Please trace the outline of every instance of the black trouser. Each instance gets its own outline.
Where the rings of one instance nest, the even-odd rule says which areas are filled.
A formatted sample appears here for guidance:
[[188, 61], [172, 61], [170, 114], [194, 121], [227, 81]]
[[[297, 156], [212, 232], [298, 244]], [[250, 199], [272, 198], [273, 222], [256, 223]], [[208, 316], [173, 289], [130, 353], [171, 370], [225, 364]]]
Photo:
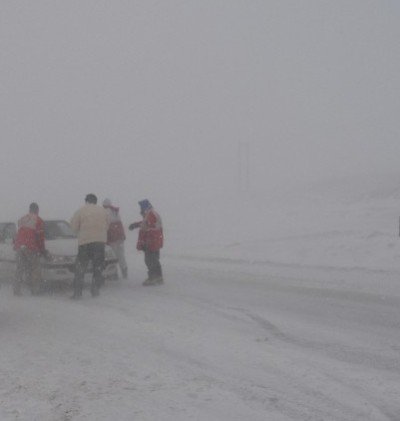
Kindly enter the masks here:
[[14, 292], [17, 294], [21, 293], [21, 287], [24, 281], [28, 284], [31, 289], [31, 293], [38, 293], [40, 288], [41, 278], [41, 273], [40, 254], [36, 251], [32, 251], [26, 248], [17, 250], [16, 259], [16, 263], [17, 268], [14, 283]]
[[105, 253], [105, 244], [100, 242], [94, 242], [79, 246], [76, 260], [74, 284], [74, 295], [81, 295], [83, 286], [84, 277], [89, 261], [91, 261], [93, 266], [93, 275], [91, 288], [92, 292], [99, 289], [103, 281], [102, 272], [104, 267]]
[[145, 254], [145, 263], [148, 269], [148, 279], [151, 280], [162, 277], [162, 270], [160, 262], [160, 251], [147, 251], [146, 249]]

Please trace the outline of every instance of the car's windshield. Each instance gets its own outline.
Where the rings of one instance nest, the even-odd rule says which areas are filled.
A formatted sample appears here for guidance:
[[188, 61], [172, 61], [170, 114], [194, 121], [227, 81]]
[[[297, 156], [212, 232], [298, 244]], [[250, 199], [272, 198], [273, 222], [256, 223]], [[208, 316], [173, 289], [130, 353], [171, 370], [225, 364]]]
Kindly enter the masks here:
[[46, 240], [60, 239], [69, 238], [75, 238], [76, 236], [72, 230], [68, 222], [64, 221], [44, 221], [44, 225], [45, 237]]

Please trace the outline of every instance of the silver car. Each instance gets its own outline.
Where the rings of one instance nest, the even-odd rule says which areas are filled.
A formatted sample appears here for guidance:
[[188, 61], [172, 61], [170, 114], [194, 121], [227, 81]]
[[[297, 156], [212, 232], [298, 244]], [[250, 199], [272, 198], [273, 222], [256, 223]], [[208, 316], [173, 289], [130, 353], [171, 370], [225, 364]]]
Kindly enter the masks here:
[[[50, 254], [50, 258], [46, 260], [42, 259], [42, 278], [44, 282], [71, 283], [74, 277], [75, 264], [78, 248], [78, 241], [68, 222], [64, 220], [44, 220], [45, 242], [46, 248]], [[0, 278], [11, 280], [15, 276], [16, 268], [16, 254], [13, 247], [14, 240], [17, 230], [16, 222], [4, 222], [0, 224]], [[105, 252], [105, 262], [103, 274], [106, 279], [118, 279], [117, 259], [111, 247], [106, 245]], [[87, 275], [89, 277], [92, 269], [89, 265]]]

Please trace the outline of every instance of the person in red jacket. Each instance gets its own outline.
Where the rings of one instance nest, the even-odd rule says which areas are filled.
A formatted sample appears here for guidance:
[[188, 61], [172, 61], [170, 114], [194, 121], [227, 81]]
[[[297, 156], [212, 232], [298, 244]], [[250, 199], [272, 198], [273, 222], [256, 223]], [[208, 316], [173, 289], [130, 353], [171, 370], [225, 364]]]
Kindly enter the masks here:
[[144, 286], [162, 284], [163, 282], [162, 270], [160, 262], [160, 250], [163, 246], [163, 230], [161, 217], [154, 209], [151, 204], [146, 198], [145, 200], [139, 201], [140, 211], [143, 218], [142, 222], [135, 222], [129, 226], [129, 231], [140, 227], [137, 244], [137, 249], [143, 251], [145, 256], [145, 263], [148, 269], [148, 278], [143, 283]]
[[128, 274], [128, 270], [126, 261], [125, 256], [124, 246], [124, 242], [126, 238], [123, 225], [120, 216], [118, 207], [113, 206], [110, 199], [106, 198], [103, 202], [103, 206], [106, 210], [108, 214], [109, 223], [109, 227], [107, 233], [107, 243], [113, 250], [117, 258], [123, 278], [126, 279]]
[[48, 253], [45, 248], [44, 227], [43, 220], [38, 216], [39, 210], [37, 203], [31, 203], [29, 207], [29, 213], [18, 220], [18, 229], [14, 244], [14, 248], [16, 251], [17, 270], [13, 288], [15, 295], [21, 295], [21, 287], [25, 279], [29, 286], [33, 295], [38, 294], [40, 290], [41, 276], [41, 267], [40, 260], [41, 256], [48, 258]]

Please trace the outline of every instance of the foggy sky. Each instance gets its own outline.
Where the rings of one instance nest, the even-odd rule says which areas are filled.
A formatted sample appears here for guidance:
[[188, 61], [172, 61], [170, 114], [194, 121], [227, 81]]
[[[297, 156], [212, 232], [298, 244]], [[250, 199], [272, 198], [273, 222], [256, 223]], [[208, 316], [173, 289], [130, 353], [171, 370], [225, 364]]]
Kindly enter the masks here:
[[137, 214], [137, 200], [147, 197], [157, 203], [180, 207], [192, 195], [236, 191], [247, 164], [237, 150], [248, 143], [249, 188], [256, 191], [296, 179], [315, 179], [346, 174], [397, 170], [400, 153], [399, 93], [400, 81], [400, 7], [397, 1], [244, 0], [72, 1], [26, 1], [0, 0], [1, 155], [0, 184], [3, 197], [0, 216], [21, 215], [31, 201], [38, 201], [45, 215], [68, 217], [81, 204], [86, 193], [93, 192], [101, 199], [108, 197], [125, 207], [124, 214]]

